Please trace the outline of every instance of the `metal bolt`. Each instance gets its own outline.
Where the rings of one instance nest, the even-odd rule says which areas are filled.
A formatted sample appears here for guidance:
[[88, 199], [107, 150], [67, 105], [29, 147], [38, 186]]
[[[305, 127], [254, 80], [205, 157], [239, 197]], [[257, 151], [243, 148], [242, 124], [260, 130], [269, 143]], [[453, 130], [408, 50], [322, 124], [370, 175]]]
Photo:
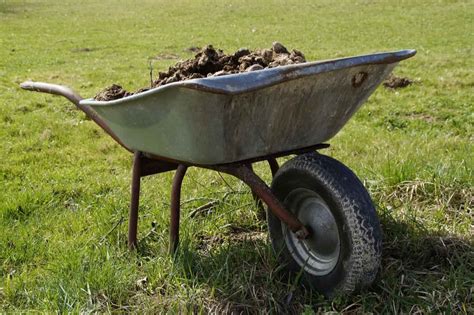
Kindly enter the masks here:
[[301, 229], [295, 232], [296, 237], [301, 240], [308, 238], [310, 234], [306, 227], [303, 226]]

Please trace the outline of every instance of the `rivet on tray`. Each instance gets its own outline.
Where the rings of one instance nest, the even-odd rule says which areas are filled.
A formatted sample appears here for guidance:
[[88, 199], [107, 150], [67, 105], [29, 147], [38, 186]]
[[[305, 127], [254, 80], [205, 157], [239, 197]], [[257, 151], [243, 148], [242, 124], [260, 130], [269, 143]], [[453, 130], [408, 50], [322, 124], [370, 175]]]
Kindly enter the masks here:
[[368, 75], [368, 73], [366, 72], [360, 72], [356, 74], [352, 77], [352, 86], [356, 88], [362, 85], [363, 82], [367, 79]]

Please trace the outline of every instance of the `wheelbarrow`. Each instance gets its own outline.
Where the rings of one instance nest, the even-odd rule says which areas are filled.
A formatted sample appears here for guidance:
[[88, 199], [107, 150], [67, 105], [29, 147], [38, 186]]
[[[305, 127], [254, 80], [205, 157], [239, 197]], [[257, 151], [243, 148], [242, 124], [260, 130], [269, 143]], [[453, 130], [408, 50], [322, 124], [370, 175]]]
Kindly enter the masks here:
[[[117, 100], [107, 101], [84, 99], [68, 87], [58, 85], [28, 81], [21, 84], [22, 89], [61, 95], [73, 103], [122, 146], [134, 154], [131, 189], [128, 241], [129, 248], [137, 247], [137, 229], [140, 183], [142, 177], [175, 170], [171, 195], [170, 252], [175, 253], [179, 242], [180, 196], [181, 187], [187, 168], [192, 166], [214, 170], [235, 176], [248, 185], [255, 197], [268, 205], [267, 217], [270, 239], [275, 253], [290, 273], [302, 273], [303, 281], [327, 296], [339, 292], [350, 292], [369, 286], [374, 280], [380, 266], [382, 237], [379, 223], [371, 198], [361, 182], [352, 171], [340, 162], [316, 151], [330, 146], [325, 143], [336, 134], [399, 62], [415, 55], [414, 49], [291, 65], [251, 72], [177, 82]], [[271, 188], [253, 172], [252, 164], [267, 160], [273, 176]], [[276, 158], [297, 155], [280, 168]]]

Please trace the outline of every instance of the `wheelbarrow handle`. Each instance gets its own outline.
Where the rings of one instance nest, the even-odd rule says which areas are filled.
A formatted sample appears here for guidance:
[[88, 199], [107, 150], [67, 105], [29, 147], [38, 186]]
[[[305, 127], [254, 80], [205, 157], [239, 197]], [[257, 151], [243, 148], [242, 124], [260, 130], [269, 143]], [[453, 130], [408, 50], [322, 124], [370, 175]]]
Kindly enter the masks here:
[[96, 123], [103, 129], [115, 140], [126, 149], [132, 152], [132, 150], [124, 144], [121, 140], [110, 128], [107, 124], [90, 106], [82, 105], [81, 106], [80, 101], [84, 99], [80, 95], [70, 88], [65, 86], [54, 84], [40, 82], [26, 81], [20, 84], [21, 88], [26, 90], [46, 93], [58, 95], [62, 96], [66, 98], [77, 106], [81, 110], [91, 119]]
[[83, 98], [77, 93], [70, 88], [65, 86], [54, 84], [40, 82], [26, 81], [20, 84], [20, 86], [22, 89], [52, 94], [64, 96], [66, 98], [77, 106], [79, 107], [79, 103]]

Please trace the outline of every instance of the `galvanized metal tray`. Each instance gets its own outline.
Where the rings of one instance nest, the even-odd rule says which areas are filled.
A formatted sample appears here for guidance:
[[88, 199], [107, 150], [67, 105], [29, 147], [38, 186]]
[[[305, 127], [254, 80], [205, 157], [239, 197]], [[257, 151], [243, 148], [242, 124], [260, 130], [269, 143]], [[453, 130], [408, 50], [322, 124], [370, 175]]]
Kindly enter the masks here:
[[133, 151], [140, 151], [168, 159], [202, 165], [211, 165], [235, 162], [284, 151], [306, 147], [327, 141], [337, 133], [399, 62], [414, 55], [414, 49], [383, 53], [279, 67], [246, 73], [177, 82], [121, 99], [106, 102], [87, 99], [80, 101], [80, 105], [92, 108], [120, 140]]

